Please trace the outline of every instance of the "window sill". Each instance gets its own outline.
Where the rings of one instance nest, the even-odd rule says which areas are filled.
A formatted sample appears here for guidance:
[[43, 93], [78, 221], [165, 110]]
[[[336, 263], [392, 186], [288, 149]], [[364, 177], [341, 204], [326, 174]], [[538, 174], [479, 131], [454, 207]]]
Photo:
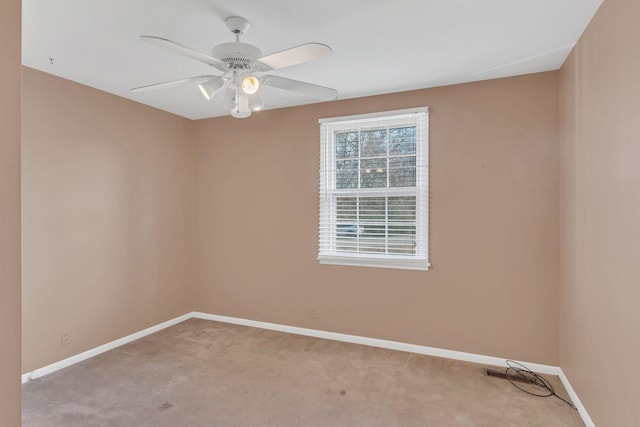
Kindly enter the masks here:
[[318, 257], [318, 261], [323, 264], [366, 267], [399, 269], [414, 270], [429, 271], [430, 263], [424, 259], [398, 259], [380, 258], [357, 256], [343, 256], [321, 255]]

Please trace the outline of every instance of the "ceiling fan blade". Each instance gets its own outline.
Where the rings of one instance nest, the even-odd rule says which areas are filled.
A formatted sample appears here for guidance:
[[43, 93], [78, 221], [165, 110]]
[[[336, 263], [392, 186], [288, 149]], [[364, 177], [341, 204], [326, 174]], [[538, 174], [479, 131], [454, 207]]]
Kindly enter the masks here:
[[329, 46], [319, 43], [307, 43], [302, 45], [301, 45], [259, 58], [257, 61], [267, 66], [262, 70], [278, 69], [314, 60], [319, 59], [328, 55], [333, 51]]
[[154, 44], [177, 53], [210, 65], [224, 72], [228, 70], [226, 63], [211, 56], [172, 41], [161, 37], [143, 35], [140, 37], [143, 41]]
[[261, 77], [262, 83], [265, 85], [281, 89], [295, 92], [319, 99], [326, 99], [328, 100], [337, 98], [338, 94], [337, 90], [335, 89], [299, 81], [274, 75], [266, 75]]
[[175, 80], [143, 86], [130, 89], [132, 93], [133, 92], [142, 92], [165, 88], [186, 83], [193, 82], [203, 82], [208, 80], [216, 76], [211, 75], [202, 75], [204, 76], [199, 76], [181, 79]]

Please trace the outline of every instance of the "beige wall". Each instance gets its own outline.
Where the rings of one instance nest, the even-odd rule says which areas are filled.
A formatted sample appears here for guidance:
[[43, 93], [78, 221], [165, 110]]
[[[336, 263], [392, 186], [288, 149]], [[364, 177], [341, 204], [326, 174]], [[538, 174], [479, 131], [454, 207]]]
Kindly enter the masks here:
[[[38, 368], [191, 311], [191, 260], [193, 213], [193, 145], [190, 140], [189, 121], [103, 92], [24, 67], [23, 82], [22, 176], [23, 180], [23, 372]], [[69, 331], [71, 344], [61, 347], [61, 331]]]
[[[540, 74], [262, 112], [249, 119], [218, 118], [195, 122], [196, 160], [196, 220], [197, 226], [194, 300], [195, 310], [278, 323], [551, 364], [557, 364], [557, 319], [558, 73]], [[433, 268], [427, 272], [321, 265], [317, 261], [319, 118], [431, 105], [431, 257]]]
[[640, 27], [637, 22], [640, 15], [640, 3], [636, 0], [606, 0], [561, 71], [561, 199], [560, 363], [597, 426], [640, 426], [640, 394], [637, 383], [640, 373], [640, 317], [640, 271], [638, 267], [640, 252], [640, 90]]
[[0, 4], [0, 39], [2, 43], [2, 53], [0, 57], [0, 230], [0, 425], [8, 427], [20, 426], [20, 280], [20, 116], [21, 0], [3, 0]]

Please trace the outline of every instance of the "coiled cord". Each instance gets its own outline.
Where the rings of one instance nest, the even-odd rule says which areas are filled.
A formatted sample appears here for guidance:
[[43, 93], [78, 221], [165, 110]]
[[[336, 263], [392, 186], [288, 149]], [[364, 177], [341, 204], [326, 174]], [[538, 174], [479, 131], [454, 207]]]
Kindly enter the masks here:
[[[554, 396], [573, 408], [573, 409], [577, 410], [576, 406], [570, 401], [559, 396], [555, 391], [552, 385], [543, 377], [532, 371], [522, 364], [513, 360], [506, 360], [507, 367], [504, 374], [511, 384], [520, 390], [534, 396], [541, 397], [547, 397]], [[525, 385], [515, 384], [519, 381], [523, 382]]]

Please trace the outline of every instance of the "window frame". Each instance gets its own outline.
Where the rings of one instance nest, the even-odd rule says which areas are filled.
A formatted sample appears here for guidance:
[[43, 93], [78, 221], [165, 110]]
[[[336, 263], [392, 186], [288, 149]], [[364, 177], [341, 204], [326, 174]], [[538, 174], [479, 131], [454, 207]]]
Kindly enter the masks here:
[[[430, 266], [429, 257], [429, 107], [407, 109], [321, 119], [318, 121], [320, 126], [320, 196], [318, 261], [322, 264], [327, 264], [419, 270], [428, 270]], [[378, 188], [361, 188], [361, 179], [358, 173], [358, 188], [338, 189], [336, 175], [337, 165], [335, 132], [357, 131], [385, 128], [401, 127], [416, 124], [416, 185], [412, 187], [389, 187], [389, 176], [387, 171], [387, 186]], [[343, 252], [337, 251], [337, 201], [339, 197], [354, 197], [359, 202], [359, 197], [393, 197], [395, 196], [416, 197], [415, 239], [416, 243], [416, 255], [407, 255]], [[390, 226], [388, 214], [385, 214], [385, 228]], [[361, 153], [358, 153], [358, 171], [360, 169]], [[385, 243], [385, 249], [388, 249], [388, 239]], [[387, 159], [391, 158], [387, 148]]]

